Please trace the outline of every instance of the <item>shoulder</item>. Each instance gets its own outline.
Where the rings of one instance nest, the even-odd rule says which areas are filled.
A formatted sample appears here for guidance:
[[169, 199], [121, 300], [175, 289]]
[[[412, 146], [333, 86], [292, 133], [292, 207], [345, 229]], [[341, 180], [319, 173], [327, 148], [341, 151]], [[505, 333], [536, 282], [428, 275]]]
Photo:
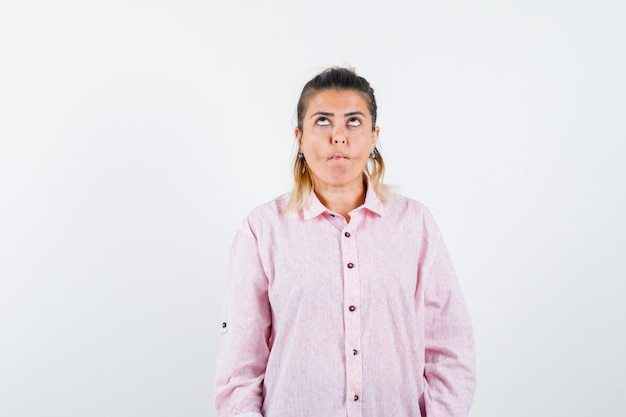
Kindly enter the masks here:
[[246, 218], [250, 221], [271, 220], [285, 215], [285, 208], [289, 200], [290, 193], [286, 193], [259, 205], [250, 210]]
[[386, 192], [384, 206], [386, 211], [388, 211], [392, 214], [397, 215], [405, 215], [421, 217], [426, 216], [432, 216], [430, 209], [422, 202], [395, 192]]
[[249, 211], [243, 223], [242, 227], [255, 236], [262, 235], [275, 228], [282, 223], [283, 223], [289, 214], [285, 210], [290, 197], [290, 193], [285, 193], [271, 200], [261, 204]]
[[395, 192], [385, 192], [384, 208], [385, 212], [385, 217], [391, 222], [397, 225], [401, 230], [405, 230], [420, 234], [426, 234], [437, 233], [438, 227], [434, 217], [429, 207], [423, 202]]

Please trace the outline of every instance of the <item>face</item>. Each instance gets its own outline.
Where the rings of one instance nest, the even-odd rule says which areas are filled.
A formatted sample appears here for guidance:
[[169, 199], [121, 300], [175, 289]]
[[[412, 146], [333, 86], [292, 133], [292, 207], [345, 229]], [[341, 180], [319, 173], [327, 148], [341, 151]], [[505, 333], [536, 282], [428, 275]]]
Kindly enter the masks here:
[[372, 128], [372, 121], [366, 98], [358, 92], [347, 90], [325, 90], [310, 97], [306, 113], [302, 121], [302, 130], [296, 128], [295, 133], [313, 180], [316, 189], [341, 187], [362, 186], [362, 174], [369, 157], [375, 146], [379, 131], [378, 127]]

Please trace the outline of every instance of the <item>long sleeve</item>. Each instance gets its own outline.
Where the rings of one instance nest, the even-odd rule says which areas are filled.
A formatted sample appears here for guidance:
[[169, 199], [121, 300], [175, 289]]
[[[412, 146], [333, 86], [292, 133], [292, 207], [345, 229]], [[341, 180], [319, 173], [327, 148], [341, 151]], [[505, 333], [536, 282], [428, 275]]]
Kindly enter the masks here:
[[475, 368], [475, 351], [472, 327], [464, 299], [445, 245], [432, 217], [427, 214], [429, 248], [421, 278], [424, 284], [425, 324], [425, 361], [424, 376], [425, 380], [424, 405], [426, 417], [464, 417], [468, 415], [473, 398], [476, 383]]
[[217, 365], [215, 384], [215, 405], [218, 417], [261, 417], [261, 410], [263, 402], [263, 384], [269, 353], [269, 340], [271, 329], [271, 312], [268, 297], [268, 283], [261, 262], [255, 237], [246, 221], [235, 236], [231, 249], [223, 317], [220, 339], [220, 348]]

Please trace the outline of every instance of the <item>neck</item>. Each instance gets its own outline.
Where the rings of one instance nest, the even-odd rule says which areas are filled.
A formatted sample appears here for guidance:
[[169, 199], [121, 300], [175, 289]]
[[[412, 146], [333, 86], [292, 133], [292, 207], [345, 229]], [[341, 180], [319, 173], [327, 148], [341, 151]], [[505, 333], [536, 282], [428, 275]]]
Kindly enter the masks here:
[[349, 212], [362, 205], [365, 202], [366, 188], [363, 182], [359, 182], [353, 185], [344, 187], [326, 187], [316, 184], [314, 190], [321, 203], [331, 211], [342, 215], [349, 223], [350, 219]]

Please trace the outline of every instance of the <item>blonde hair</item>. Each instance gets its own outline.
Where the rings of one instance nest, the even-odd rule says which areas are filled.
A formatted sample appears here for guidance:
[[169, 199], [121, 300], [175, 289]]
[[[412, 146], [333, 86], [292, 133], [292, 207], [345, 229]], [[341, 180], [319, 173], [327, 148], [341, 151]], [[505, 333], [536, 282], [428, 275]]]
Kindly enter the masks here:
[[[320, 73], [304, 85], [297, 106], [297, 126], [301, 135], [303, 130], [303, 125], [302, 121], [306, 113], [309, 101], [312, 96], [324, 90], [350, 90], [362, 94], [367, 101], [372, 121], [372, 130], [376, 129], [377, 107], [373, 89], [365, 78], [358, 76], [353, 68], [330, 67]], [[287, 211], [297, 211], [303, 207], [314, 188], [313, 180], [303, 155], [298, 151], [294, 158], [293, 165], [294, 182], [292, 192], [287, 207]], [[383, 199], [387, 187], [383, 183], [385, 165], [377, 146], [375, 147], [364, 169], [363, 175], [369, 182], [374, 191]]]

